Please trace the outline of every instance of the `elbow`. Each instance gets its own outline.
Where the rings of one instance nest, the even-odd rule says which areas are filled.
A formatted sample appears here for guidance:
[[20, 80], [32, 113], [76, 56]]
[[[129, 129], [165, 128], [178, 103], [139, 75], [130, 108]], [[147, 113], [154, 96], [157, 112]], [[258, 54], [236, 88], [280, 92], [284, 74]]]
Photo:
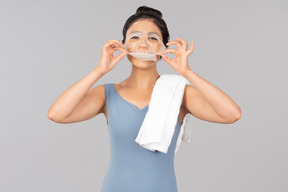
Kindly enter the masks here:
[[236, 113], [236, 121], [240, 119], [241, 117], [241, 110], [239, 106], [238, 109]]
[[232, 124], [239, 120], [241, 117], [241, 111], [237, 112], [234, 112], [230, 114], [230, 115], [225, 118], [223, 119], [225, 119], [225, 123], [230, 124]]
[[241, 111], [237, 112], [234, 116], [234, 117], [232, 121], [232, 123], [234, 123], [240, 119], [241, 117]]
[[238, 121], [241, 117], [241, 112], [239, 112], [239, 113], [236, 117]]
[[48, 119], [49, 119], [54, 122], [58, 123], [59, 121], [56, 119], [55, 114], [50, 111], [49, 111], [47, 115]]
[[54, 122], [57, 123], [64, 123], [65, 118], [60, 118], [62, 117], [57, 116], [57, 114], [49, 112], [48, 113], [47, 115], [48, 119], [49, 119]]
[[54, 116], [51, 108], [52, 108], [51, 106], [50, 109], [48, 111], [47, 115], [48, 119], [52, 120]]
[[241, 113], [234, 118], [234, 122], [233, 123], [237, 121], [241, 118]]
[[54, 117], [54, 115], [50, 112], [49, 111], [47, 115], [48, 119], [49, 119], [55, 122]]

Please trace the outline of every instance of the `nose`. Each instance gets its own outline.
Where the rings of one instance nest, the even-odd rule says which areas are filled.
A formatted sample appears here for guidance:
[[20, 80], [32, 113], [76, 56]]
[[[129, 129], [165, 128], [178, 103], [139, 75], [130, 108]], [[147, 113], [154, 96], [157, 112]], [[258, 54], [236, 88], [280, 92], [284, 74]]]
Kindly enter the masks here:
[[140, 42], [139, 46], [141, 47], [148, 48], [148, 44], [146, 38], [147, 37], [142, 37], [141, 39], [140, 37]]

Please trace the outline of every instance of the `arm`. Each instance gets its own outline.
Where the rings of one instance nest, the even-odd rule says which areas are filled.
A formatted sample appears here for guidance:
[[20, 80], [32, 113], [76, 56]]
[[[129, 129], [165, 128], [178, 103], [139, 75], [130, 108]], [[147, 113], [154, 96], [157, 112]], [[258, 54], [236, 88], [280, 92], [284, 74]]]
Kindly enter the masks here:
[[204, 79], [199, 76], [191, 70], [188, 70], [183, 76], [190, 82], [195, 86], [186, 85], [185, 92], [183, 97], [185, 108], [192, 114], [196, 117], [203, 120], [220, 123], [233, 123], [238, 120], [241, 116], [241, 110], [239, 106], [226, 94], [218, 88]]
[[[126, 55], [126, 51], [121, 47], [119, 47], [122, 43], [118, 40], [108, 40], [102, 48], [102, 56], [98, 65], [95, 69], [72, 86], [59, 96], [49, 109], [48, 114], [48, 118], [56, 122], [61, 123], [69, 123], [81, 121], [89, 119], [100, 113], [104, 111], [105, 101], [104, 85], [98, 86], [90, 90], [94, 83], [98, 81], [102, 76], [112, 70], [119, 61]], [[113, 56], [113, 53], [118, 50], [122, 52], [116, 57]]]
[[[48, 112], [48, 118], [55, 122], [62, 123], [74, 122], [90, 118], [85, 115], [87, 114], [95, 116], [97, 114], [99, 114], [105, 100], [103, 102], [103, 97], [100, 96], [100, 91], [96, 92], [97, 88], [90, 89], [94, 84], [97, 81], [104, 75], [98, 71], [100, 70], [94, 69], [93, 71], [69, 88], [57, 98], [50, 108]], [[73, 120], [65, 121], [65, 119], [69, 117], [74, 111], [79, 113], [75, 113]], [[74, 119], [77, 118], [79, 119]]]
[[[196, 117], [200, 119], [209, 121], [213, 122], [224, 123], [232, 123], [241, 118], [241, 110], [239, 106], [226, 94], [215, 86], [199, 76], [190, 69], [188, 61], [188, 56], [192, 53], [194, 49], [194, 44], [191, 40], [191, 47], [187, 50], [188, 46], [187, 42], [181, 38], [176, 38], [176, 40], [171, 41], [166, 44], [169, 46], [173, 44], [177, 46], [177, 49], [170, 48], [163, 51], [161, 55], [164, 61], [165, 61], [176, 71], [184, 77], [191, 83], [195, 86], [186, 85], [184, 95], [183, 102], [183, 106], [186, 111], [192, 114]], [[177, 58], [171, 59], [164, 54], [171, 53], [176, 55]]]

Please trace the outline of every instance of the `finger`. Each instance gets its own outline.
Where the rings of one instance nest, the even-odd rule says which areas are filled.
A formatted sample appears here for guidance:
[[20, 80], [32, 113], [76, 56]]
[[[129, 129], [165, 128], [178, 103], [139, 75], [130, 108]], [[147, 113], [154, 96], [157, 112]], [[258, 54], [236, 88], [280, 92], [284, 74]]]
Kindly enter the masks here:
[[165, 54], [161, 54], [162, 57], [164, 61], [168, 63], [169, 65], [172, 61], [172, 59], [171, 59], [167, 56]]
[[122, 47], [121, 45], [113, 43], [108, 44], [113, 48]]
[[180, 41], [174, 40], [170, 41], [165, 45], [171, 46], [169, 45], [176, 45], [177, 48], [180, 48], [181, 46], [182, 45], [178, 42]]
[[124, 54], [124, 55], [128, 54], [126, 50], [118, 49], [117, 50], [122, 52], [119, 54]]
[[172, 44], [176, 45], [177, 48], [180, 48], [181, 46], [180, 42], [176, 40], [171, 40], [173, 41], [169, 41], [166, 45], [171, 46], [169, 45], [174, 45]]
[[122, 42], [116, 39], [112, 39], [107, 41], [108, 42], [114, 42], [118, 44], [122, 44]]
[[188, 50], [188, 55], [189, 55], [193, 52], [194, 48], [194, 43], [195, 42], [191, 41], [191, 46]]
[[111, 41], [107, 44], [109, 45], [113, 46], [111, 47], [122, 46], [122, 44], [118, 42], [115, 42]]
[[127, 53], [127, 52], [124, 48], [120, 47], [112, 47], [113, 53], [114, 55], [114, 52], [118, 51], [117, 50], [122, 52]]
[[114, 46], [117, 45], [122, 45], [122, 42], [121, 42], [117, 40], [108, 40], [110, 41], [106, 41], [104, 46], [107, 47], [107, 46], [114, 45]]
[[165, 44], [177, 43], [177, 41], [176, 40], [172, 40], [168, 42]]
[[187, 50], [188, 46], [188, 43], [183, 39], [178, 37], [176, 38], [181, 44], [183, 49]]
[[118, 50], [117, 48], [112, 46], [113, 53], [114, 52]]
[[[112, 41], [106, 41], [103, 47], [105, 49], [109, 47], [112, 47], [112, 48], [115, 47], [116, 44], [115, 43], [113, 44], [113, 42]], [[114, 46], [113, 46], [114, 45]]]
[[117, 42], [109, 40], [110, 41], [107, 41], [103, 47], [105, 49], [107, 49], [107, 47], [111, 47], [113, 51], [114, 51], [118, 50], [116, 48], [120, 46], [121, 46], [122, 43]]
[[122, 47], [115, 47], [115, 49], [120, 51], [128, 53], [127, 52], [123, 47]]
[[163, 51], [162, 50], [162, 54], [170, 53], [175, 54], [177, 50], [172, 48], [168, 48], [170, 49], [167, 49]]
[[117, 56], [115, 58], [115, 62], [118, 63], [126, 54], [126, 52], [123, 52], [121, 53]]

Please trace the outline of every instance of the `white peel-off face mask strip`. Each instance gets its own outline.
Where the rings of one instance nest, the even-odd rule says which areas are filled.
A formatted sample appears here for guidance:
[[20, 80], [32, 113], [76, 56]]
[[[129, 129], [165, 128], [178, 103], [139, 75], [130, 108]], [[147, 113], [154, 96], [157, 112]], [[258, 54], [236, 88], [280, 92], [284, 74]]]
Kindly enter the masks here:
[[127, 54], [131, 55], [137, 58], [138, 59], [145, 61], [157, 61], [157, 55], [161, 55], [161, 52], [166, 49], [166, 48], [158, 34], [154, 32], [147, 32], [147, 34], [142, 34], [142, 32], [136, 31], [132, 31], [127, 37], [125, 43], [123, 47], [127, 52]]

